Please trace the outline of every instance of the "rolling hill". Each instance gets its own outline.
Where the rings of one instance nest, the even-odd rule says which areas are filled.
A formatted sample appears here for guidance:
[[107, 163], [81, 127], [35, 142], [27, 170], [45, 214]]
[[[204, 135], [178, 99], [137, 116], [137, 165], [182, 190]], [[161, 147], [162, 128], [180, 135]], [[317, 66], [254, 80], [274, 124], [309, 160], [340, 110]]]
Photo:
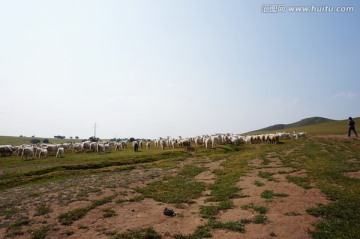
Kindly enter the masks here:
[[278, 124], [271, 126], [266, 127], [258, 130], [252, 131], [249, 133], [255, 133], [259, 131], [267, 131], [282, 130], [290, 128], [294, 128], [299, 127], [322, 123], [334, 121], [334, 120], [326, 118], [320, 117], [313, 117], [309, 118], [306, 118], [294, 123], [288, 124]]
[[[302, 132], [306, 132], [313, 135], [346, 135], [348, 128], [348, 119], [340, 120], [335, 120], [319, 117], [310, 117], [312, 118], [307, 118], [294, 123], [288, 124], [279, 124], [271, 126], [261, 129], [249, 132], [247, 134], [256, 134], [273, 132], [278, 131], [282, 131], [291, 132], [295, 131]], [[358, 117], [354, 118], [355, 122], [359, 122], [360, 125], [360, 118]]]

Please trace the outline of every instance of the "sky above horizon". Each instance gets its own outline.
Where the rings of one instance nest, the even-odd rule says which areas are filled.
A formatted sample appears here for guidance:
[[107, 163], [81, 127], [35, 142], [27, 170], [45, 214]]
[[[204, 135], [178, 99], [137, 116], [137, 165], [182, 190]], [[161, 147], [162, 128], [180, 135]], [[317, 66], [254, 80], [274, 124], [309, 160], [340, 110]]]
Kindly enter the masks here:
[[[308, 117], [319, 116], [338, 120], [360, 116], [360, 82], [359, 78], [360, 60], [360, 3], [355, 1], [282, 1], [286, 12], [276, 13], [263, 12], [277, 1], [197, 0], [113, 0], [51, 1], [1, 0], [0, 5], [0, 124], [0, 135], [51, 137], [58, 135], [87, 138], [93, 135], [96, 122], [96, 136], [102, 138], [147, 138], [187, 136], [220, 133], [243, 133], [276, 124], [289, 124]], [[290, 12], [289, 6], [353, 6], [353, 12]]]

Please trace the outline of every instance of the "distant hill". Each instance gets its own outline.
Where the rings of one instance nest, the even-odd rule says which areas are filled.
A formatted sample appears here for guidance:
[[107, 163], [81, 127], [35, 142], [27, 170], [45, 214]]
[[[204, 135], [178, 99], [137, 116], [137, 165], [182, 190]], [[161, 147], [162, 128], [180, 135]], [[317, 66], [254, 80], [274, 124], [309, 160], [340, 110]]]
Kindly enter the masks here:
[[247, 133], [254, 133], [268, 131], [277, 131], [296, 128], [301, 127], [318, 124], [336, 121], [331, 119], [320, 117], [312, 117], [310, 118], [306, 118], [294, 123], [288, 124], [278, 124], [264, 128], [257, 130], [249, 132]]

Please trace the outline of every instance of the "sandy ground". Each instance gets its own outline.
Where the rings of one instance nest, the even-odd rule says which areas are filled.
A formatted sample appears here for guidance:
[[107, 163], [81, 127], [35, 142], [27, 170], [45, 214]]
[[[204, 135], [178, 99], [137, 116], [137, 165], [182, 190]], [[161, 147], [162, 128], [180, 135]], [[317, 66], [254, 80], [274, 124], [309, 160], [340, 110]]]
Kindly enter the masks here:
[[[200, 217], [199, 212], [200, 205], [211, 205], [212, 203], [205, 201], [211, 192], [207, 187], [201, 197], [197, 199], [191, 204], [182, 204], [180, 208], [175, 205], [157, 202], [149, 198], [137, 201], [130, 200], [141, 196], [134, 190], [139, 187], [144, 187], [147, 183], [158, 180], [165, 176], [171, 175], [175, 172], [161, 169], [145, 169], [139, 168], [133, 171], [110, 173], [82, 177], [36, 186], [10, 189], [0, 194], [0, 202], [3, 207], [11, 208], [17, 212], [1, 216], [0, 238], [32, 238], [34, 230], [49, 227], [45, 238], [81, 238], [92, 239], [110, 238], [115, 233], [120, 233], [148, 227], [152, 227], [165, 238], [172, 238], [178, 233], [185, 235], [193, 233], [197, 227], [206, 224], [207, 220]], [[286, 175], [301, 177], [306, 177], [306, 171], [298, 171], [291, 168], [283, 167], [276, 153], [266, 156], [270, 162], [265, 166], [260, 159], [252, 159], [249, 163], [251, 167], [247, 174], [239, 179], [237, 186], [246, 197], [234, 199], [235, 208], [221, 212], [215, 217], [222, 222], [235, 221], [254, 218], [259, 213], [251, 209], [243, 210], [242, 206], [252, 204], [265, 207], [269, 210], [266, 214], [269, 223], [263, 224], [246, 224], [244, 233], [233, 232], [225, 230], [211, 230], [213, 238], [245, 238], [249, 239], [282, 238], [304, 239], [311, 238], [309, 232], [318, 219], [305, 213], [307, 209], [321, 203], [325, 204], [329, 202], [325, 196], [317, 188], [305, 189], [287, 181]], [[90, 205], [91, 201], [103, 198], [112, 195], [116, 195], [113, 200], [88, 212], [86, 216], [68, 226], [61, 225], [58, 220], [58, 216], [65, 212]], [[182, 162], [182, 166], [188, 163], [194, 163], [208, 169], [196, 176], [195, 180], [203, 182], [208, 186], [214, 183], [216, 178], [212, 171], [220, 168], [224, 160], [214, 161], [205, 158], [201, 159], [190, 158]], [[288, 195], [287, 197], [277, 197], [270, 200], [259, 196], [265, 190], [270, 190]], [[165, 207], [174, 209], [178, 215], [174, 217], [169, 217], [162, 214]], [[37, 208], [42, 205], [47, 207], [51, 210], [43, 215], [37, 215]], [[29, 221], [20, 227], [10, 226], [22, 217]], [[266, 172], [273, 173], [272, 180], [259, 177], [259, 172]], [[104, 216], [104, 210], [111, 210], [116, 213], [110, 217]], [[359, 177], [359, 172], [348, 174], [352, 177]], [[254, 185], [256, 181], [265, 184], [261, 186]], [[285, 153], [291, 155], [291, 151]]]

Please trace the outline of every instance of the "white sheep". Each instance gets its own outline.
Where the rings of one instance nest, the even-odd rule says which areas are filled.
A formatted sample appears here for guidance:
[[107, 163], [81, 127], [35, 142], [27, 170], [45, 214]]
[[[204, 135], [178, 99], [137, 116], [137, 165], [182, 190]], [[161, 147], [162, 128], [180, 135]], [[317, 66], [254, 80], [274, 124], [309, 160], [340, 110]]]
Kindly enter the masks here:
[[58, 158], [59, 157], [64, 157], [64, 155], [65, 149], [63, 147], [59, 147], [57, 151], [56, 157]]

